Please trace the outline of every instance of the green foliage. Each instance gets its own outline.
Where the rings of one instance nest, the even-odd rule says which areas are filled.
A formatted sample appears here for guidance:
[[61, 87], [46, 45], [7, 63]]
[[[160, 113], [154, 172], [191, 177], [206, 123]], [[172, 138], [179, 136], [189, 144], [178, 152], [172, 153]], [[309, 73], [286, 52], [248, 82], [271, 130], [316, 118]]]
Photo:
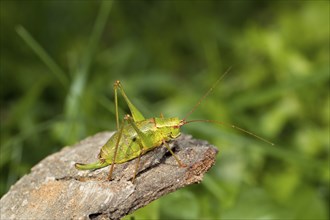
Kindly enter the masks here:
[[[216, 164], [206, 176], [201, 184], [188, 187], [164, 197], [133, 214], [135, 219], [205, 219], [327, 219], [329, 215], [329, 104], [329, 1], [190, 1], [140, 1], [66, 1], [21, 1], [1, 1], [1, 53], [0, 78], [1, 148], [0, 167], [1, 171], [0, 194], [4, 194], [17, 179], [28, 172], [31, 167], [46, 156], [99, 131], [115, 129], [115, 120], [112, 85], [115, 80], [121, 80], [129, 97], [145, 116], [150, 117], [159, 115], [184, 117], [202, 95], [229, 66], [233, 66], [231, 72], [189, 118], [218, 120], [235, 124], [270, 140], [277, 145], [272, 146], [227, 127], [203, 123], [190, 124], [184, 127], [184, 132], [205, 140], [219, 147], [219, 157]], [[120, 99], [121, 113], [128, 109]]]

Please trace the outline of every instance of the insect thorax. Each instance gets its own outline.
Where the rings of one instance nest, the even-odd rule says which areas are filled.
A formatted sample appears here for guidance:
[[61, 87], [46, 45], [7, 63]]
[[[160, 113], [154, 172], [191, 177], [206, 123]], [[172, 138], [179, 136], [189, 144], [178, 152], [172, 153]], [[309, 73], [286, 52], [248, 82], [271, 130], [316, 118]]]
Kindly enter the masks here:
[[173, 139], [177, 138], [180, 134], [180, 124], [181, 120], [179, 118], [175, 117], [176, 118], [154, 118], [157, 129], [162, 130], [167, 134], [168, 138]]

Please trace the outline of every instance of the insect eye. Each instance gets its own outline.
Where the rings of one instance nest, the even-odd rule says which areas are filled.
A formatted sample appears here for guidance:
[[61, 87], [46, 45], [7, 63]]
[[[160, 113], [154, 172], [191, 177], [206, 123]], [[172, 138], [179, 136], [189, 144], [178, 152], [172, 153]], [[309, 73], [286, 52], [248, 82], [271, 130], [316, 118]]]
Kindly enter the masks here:
[[177, 131], [172, 132], [174, 131], [170, 132], [170, 137], [172, 138], [176, 138], [181, 134], [179, 133], [181, 132]]

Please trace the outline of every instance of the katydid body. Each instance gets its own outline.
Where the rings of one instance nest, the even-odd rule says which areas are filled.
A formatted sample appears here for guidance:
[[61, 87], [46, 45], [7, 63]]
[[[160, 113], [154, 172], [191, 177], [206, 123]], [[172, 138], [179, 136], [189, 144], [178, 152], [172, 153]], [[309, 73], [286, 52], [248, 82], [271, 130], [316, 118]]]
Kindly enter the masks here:
[[[184, 166], [176, 155], [172, 151], [168, 145], [167, 142], [180, 136], [180, 127], [185, 123], [177, 118], [154, 118], [146, 119], [131, 102], [126, 95], [120, 82], [116, 81], [114, 85], [116, 118], [117, 126], [117, 130], [110, 138], [107, 142], [101, 149], [98, 155], [98, 161], [94, 163], [88, 164], [76, 163], [75, 167], [80, 170], [89, 170], [102, 168], [111, 165], [110, 171], [108, 177], [110, 181], [114, 165], [126, 162], [136, 158], [140, 158], [140, 156], [151, 150], [164, 144], [177, 161], [180, 166]], [[118, 87], [123, 96], [131, 112], [132, 116], [126, 115], [120, 127], [119, 126], [117, 91]], [[138, 159], [133, 179], [133, 182], [138, 169], [139, 161]]]
[[[163, 118], [165, 117], [145, 119], [141, 112], [133, 105], [126, 95], [120, 82], [116, 81], [114, 85], [116, 121], [117, 130], [113, 135], [101, 149], [98, 158], [97, 162], [89, 164], [76, 163], [75, 167], [80, 170], [89, 170], [102, 168], [111, 165], [108, 177], [109, 180], [111, 180], [112, 173], [115, 165], [129, 161], [133, 159], [138, 158], [133, 178], [133, 183], [138, 169], [140, 156], [163, 144], [170, 152], [181, 167], [186, 167], [177, 156], [171, 150], [167, 142], [176, 139], [180, 134], [180, 128], [187, 123], [196, 122], [206, 122], [215, 123], [231, 127], [253, 136], [272, 145], [272, 143], [250, 132], [236, 126], [225, 124], [226, 123], [210, 120], [196, 120], [186, 121], [186, 119], [201, 103], [209, 94], [224, 76], [231, 70], [229, 68], [202, 97], [186, 116], [184, 119], [174, 118]], [[117, 91], [118, 87], [130, 110], [131, 115], [126, 115], [120, 126], [119, 124]]]
[[[180, 132], [179, 128], [180, 120], [177, 118], [153, 118], [140, 121], [134, 122], [136, 127], [145, 136], [141, 138], [132, 125], [129, 123], [124, 126], [120, 138], [120, 131], [115, 132], [111, 137], [101, 149], [98, 156], [99, 162], [91, 164], [76, 164], [76, 168], [83, 170], [98, 169], [112, 164], [113, 163], [118, 164], [123, 163], [136, 158], [157, 147], [161, 145], [165, 141], [169, 141], [174, 139], [180, 136]], [[115, 156], [116, 148], [117, 146], [117, 153]], [[118, 146], [115, 144], [119, 141]]]

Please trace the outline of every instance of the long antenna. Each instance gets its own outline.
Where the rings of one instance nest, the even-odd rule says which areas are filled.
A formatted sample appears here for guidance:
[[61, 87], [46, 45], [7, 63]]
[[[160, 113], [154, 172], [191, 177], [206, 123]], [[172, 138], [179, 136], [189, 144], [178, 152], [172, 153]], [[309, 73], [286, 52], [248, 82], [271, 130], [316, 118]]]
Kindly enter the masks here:
[[238, 130], [242, 132], [250, 135], [254, 137], [271, 145], [274, 146], [275, 144], [255, 134], [251, 132], [239, 127], [235, 125], [225, 123], [220, 121], [210, 120], [191, 120], [189, 121], [185, 121], [184, 120], [183, 125], [186, 124], [196, 122], [207, 122], [214, 123], [227, 126]]
[[232, 67], [232, 66], [228, 68], [225, 73], [221, 75], [211, 87], [199, 100], [195, 105], [186, 115], [183, 120], [183, 121], [187, 120], [185, 119], [190, 116], [201, 103], [212, 91], [219, 82], [228, 74]]

